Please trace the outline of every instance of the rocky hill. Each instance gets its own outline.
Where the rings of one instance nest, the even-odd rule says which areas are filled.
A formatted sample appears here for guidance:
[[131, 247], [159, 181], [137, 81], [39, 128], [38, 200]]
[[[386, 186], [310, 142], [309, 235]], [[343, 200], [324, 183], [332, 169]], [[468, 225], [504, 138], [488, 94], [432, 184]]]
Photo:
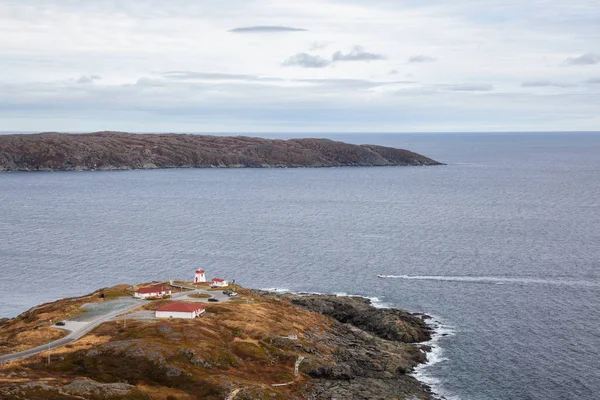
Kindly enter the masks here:
[[183, 134], [134, 134], [118, 132], [98, 132], [86, 134], [74, 134], [52, 133], [0, 135], [0, 171], [49, 171], [94, 170], [150, 169], [165, 168], [201, 168], [214, 167], [237, 168], [372, 166], [405, 166], [440, 165], [437, 161], [407, 150], [371, 145], [356, 145], [324, 139], [304, 139], [274, 140], [238, 136], [232, 137]]
[[[126, 326], [119, 320], [104, 323], [77, 341], [24, 360], [0, 365], [0, 398], [9, 400], [26, 399], [71, 399], [208, 400], [227, 399], [240, 400], [263, 399], [309, 400], [342, 399], [349, 400], [434, 399], [429, 389], [409, 374], [415, 366], [425, 361], [427, 346], [417, 343], [431, 338], [431, 331], [421, 316], [398, 310], [373, 308], [368, 300], [357, 297], [278, 295], [236, 287], [239, 297], [226, 303], [207, 303], [205, 316], [194, 320], [167, 319], [153, 320], [129, 318]], [[9, 353], [51, 338], [49, 320], [59, 320], [74, 314], [76, 306], [89, 302], [108, 301], [98, 293], [118, 296], [130, 286], [125, 285], [79, 298], [66, 299], [36, 307], [18, 317], [3, 322], [0, 328], [0, 341], [5, 344], [1, 352]], [[149, 312], [164, 304], [168, 300], [150, 301], [143, 307]], [[297, 376], [294, 365], [299, 365]]]

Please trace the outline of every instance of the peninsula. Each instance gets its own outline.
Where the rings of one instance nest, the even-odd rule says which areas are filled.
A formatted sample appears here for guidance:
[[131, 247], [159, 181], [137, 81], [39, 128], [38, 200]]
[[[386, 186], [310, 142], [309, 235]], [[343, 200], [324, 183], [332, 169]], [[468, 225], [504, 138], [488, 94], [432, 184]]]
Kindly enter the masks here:
[[165, 168], [274, 168], [365, 166], [411, 166], [440, 165], [441, 163], [411, 151], [374, 145], [357, 145], [324, 139], [299, 139], [277, 140], [239, 136], [214, 136], [190, 134], [135, 134], [119, 132], [98, 132], [85, 134], [48, 133], [32, 134], [16, 134], [0, 135], [0, 171], [57, 171], [156, 169]]
[[[37, 306], [15, 318], [0, 321], [0, 399], [130, 399], [161, 400], [224, 399], [233, 400], [268, 399], [311, 400], [324, 399], [434, 399], [431, 390], [410, 375], [416, 366], [426, 361], [428, 346], [421, 343], [431, 339], [432, 329], [424, 322], [425, 316], [395, 309], [375, 309], [367, 298], [326, 295], [276, 294], [244, 288], [238, 285], [216, 288], [208, 287], [209, 283], [172, 282], [166, 283], [155, 282], [139, 286], [121, 285], [100, 290], [85, 296], [61, 300]], [[190, 308], [203, 310], [199, 317], [188, 319], [174, 315], [160, 318], [159, 311], [181, 309], [183, 314]], [[135, 294], [150, 292], [158, 284], [165, 295], [149, 299], [136, 298]], [[77, 329], [81, 333], [69, 340]]]

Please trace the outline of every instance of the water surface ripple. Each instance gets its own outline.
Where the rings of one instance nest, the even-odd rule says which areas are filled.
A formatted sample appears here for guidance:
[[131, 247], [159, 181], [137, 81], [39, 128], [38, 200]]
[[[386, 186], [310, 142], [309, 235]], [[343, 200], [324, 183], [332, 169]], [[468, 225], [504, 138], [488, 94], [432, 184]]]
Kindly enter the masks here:
[[441, 167], [414, 167], [244, 170], [217, 169], [107, 172], [17, 173], [0, 174], [0, 316], [11, 317], [41, 302], [82, 294], [103, 286], [173, 278], [191, 278], [195, 268], [204, 267], [210, 276], [234, 278], [247, 286], [285, 288], [298, 291], [341, 292], [377, 297], [383, 302], [437, 315], [453, 334], [438, 339], [440, 361], [422, 371], [446, 396], [468, 400], [557, 399], [597, 399], [600, 392], [600, 135], [571, 133], [559, 134], [347, 135], [340, 139], [358, 143], [367, 142], [408, 148], [449, 164]]

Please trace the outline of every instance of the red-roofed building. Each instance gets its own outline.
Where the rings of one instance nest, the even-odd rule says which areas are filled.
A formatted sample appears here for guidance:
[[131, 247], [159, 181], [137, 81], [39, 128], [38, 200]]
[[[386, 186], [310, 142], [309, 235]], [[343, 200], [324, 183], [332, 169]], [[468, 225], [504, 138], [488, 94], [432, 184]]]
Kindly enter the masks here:
[[211, 282], [211, 287], [215, 288], [216, 287], [225, 287], [229, 285], [229, 282], [225, 280], [218, 278], [213, 278]]
[[155, 298], [163, 298], [171, 295], [171, 287], [164, 285], [156, 285], [154, 286], [144, 287], [139, 289], [134, 292], [134, 297], [142, 299]]
[[195, 303], [173, 302], [157, 309], [155, 313], [156, 318], [174, 318], [193, 319], [199, 317], [205, 313], [205, 305], [201, 303]]
[[197, 269], [195, 273], [194, 283], [205, 282], [206, 282], [206, 280], [205, 271], [202, 269]]

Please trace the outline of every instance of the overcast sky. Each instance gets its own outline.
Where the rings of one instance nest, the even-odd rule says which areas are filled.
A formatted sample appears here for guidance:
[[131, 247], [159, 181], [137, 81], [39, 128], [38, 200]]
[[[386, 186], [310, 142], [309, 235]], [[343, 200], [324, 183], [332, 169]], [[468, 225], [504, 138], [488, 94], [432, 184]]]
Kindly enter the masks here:
[[359, 132], [600, 130], [600, 8], [597, 0], [321, 0], [227, 0], [213, 1], [171, 0], [0, 0], [0, 131], [89, 131], [102, 130], [196, 132]]

